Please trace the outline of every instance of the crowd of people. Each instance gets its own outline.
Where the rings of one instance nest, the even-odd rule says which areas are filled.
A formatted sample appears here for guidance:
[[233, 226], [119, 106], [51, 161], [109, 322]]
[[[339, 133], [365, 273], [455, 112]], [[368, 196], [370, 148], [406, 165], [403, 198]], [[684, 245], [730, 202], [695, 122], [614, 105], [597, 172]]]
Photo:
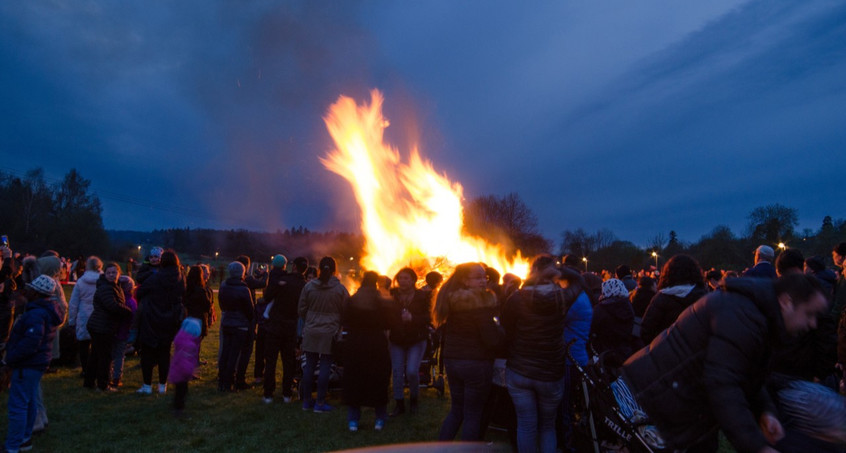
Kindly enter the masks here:
[[[121, 265], [92, 256], [69, 264], [51, 250], [38, 257], [17, 257], [5, 246], [0, 274], [0, 338], [4, 370], [11, 371], [6, 449], [13, 452], [31, 447], [32, 434], [48, 427], [40, 381], [60, 352], [58, 331], [63, 326], [72, 332], [78, 351], [83, 387], [113, 393], [123, 385], [123, 366], [126, 353], [139, 353], [142, 376], [138, 394], [165, 393], [171, 383], [177, 416], [185, 408], [189, 385], [201, 361], [200, 344], [219, 319], [217, 390], [230, 393], [261, 386], [261, 403], [272, 404], [277, 395], [277, 364], [281, 358], [281, 402], [292, 403], [297, 396], [304, 412], [333, 412], [328, 389], [333, 367], [343, 366], [342, 403], [347, 406], [347, 427], [352, 433], [361, 429], [362, 408], [374, 408], [373, 430], [383, 430], [389, 419], [420, 412], [420, 361], [437, 349], [449, 387], [450, 407], [436, 438], [441, 441], [481, 441], [492, 418], [508, 428], [511, 440], [518, 452], [576, 451], [573, 427], [577, 369], [596, 359], [619, 373], [611, 388], [622, 410], [632, 423], [648, 423], [663, 448], [691, 451], [716, 451], [718, 430], [741, 452], [800, 451], [843, 451], [845, 427], [827, 429], [824, 436], [799, 429], [779, 411], [779, 391], [798, 380], [830, 389], [832, 404], [843, 408], [843, 365], [846, 361], [846, 272], [834, 273], [819, 256], [805, 259], [797, 249], [786, 249], [777, 256], [771, 246], [757, 248], [754, 265], [741, 274], [703, 269], [688, 255], [675, 255], [659, 270], [650, 267], [636, 274], [625, 264], [605, 275], [579, 271], [580, 259], [542, 255], [535, 259], [525, 280], [478, 263], [459, 263], [445, 279], [437, 271], [426, 274], [424, 286], [414, 268], [401, 268], [392, 278], [365, 271], [352, 295], [339, 277], [335, 259], [324, 256], [314, 268], [305, 257], [273, 256], [268, 268], [241, 255], [223, 269], [216, 305], [209, 265], [183, 266], [175, 251], [153, 248], [142, 265], [124, 274]], [[846, 242], [832, 250], [834, 265], [846, 267]], [[68, 302], [61, 287], [65, 278], [74, 282]], [[253, 380], [247, 379], [252, 361]]]

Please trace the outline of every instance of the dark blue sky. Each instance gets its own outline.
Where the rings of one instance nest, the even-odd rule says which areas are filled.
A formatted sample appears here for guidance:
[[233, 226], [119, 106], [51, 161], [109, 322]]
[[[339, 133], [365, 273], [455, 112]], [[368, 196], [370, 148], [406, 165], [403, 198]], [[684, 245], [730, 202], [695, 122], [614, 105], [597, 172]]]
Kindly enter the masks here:
[[846, 217], [841, 177], [846, 162], [846, 3], [835, 1], [741, 1], [681, 2], [669, 0], [637, 2], [543, 2], [531, 5], [487, 1], [367, 2], [230, 2], [184, 1], [165, 5], [146, 2], [0, 2], [0, 169], [18, 174], [42, 166], [49, 178], [58, 179], [70, 168], [78, 168], [102, 200], [106, 228], [143, 230], [172, 227], [275, 229], [303, 225], [312, 229], [357, 230], [357, 210], [346, 182], [323, 168], [317, 159], [333, 147], [321, 117], [341, 93], [363, 101], [372, 87], [384, 91], [389, 140], [403, 151], [415, 140], [436, 168], [464, 185], [466, 197], [517, 192], [537, 214], [543, 234], [557, 241], [562, 230], [608, 228], [620, 237], [645, 245], [654, 235], [676, 229], [682, 240], [694, 241], [721, 223], [743, 234], [748, 213], [755, 207], [778, 202], [799, 210], [800, 228], [818, 228], [824, 216]]

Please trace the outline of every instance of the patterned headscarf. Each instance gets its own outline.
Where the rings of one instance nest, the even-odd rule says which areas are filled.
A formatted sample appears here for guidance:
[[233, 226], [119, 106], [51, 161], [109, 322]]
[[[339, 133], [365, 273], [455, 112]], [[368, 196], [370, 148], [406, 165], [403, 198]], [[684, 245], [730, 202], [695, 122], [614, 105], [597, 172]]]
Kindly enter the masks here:
[[602, 296], [603, 299], [617, 296], [624, 297], [628, 297], [629, 293], [625, 285], [621, 280], [614, 278], [607, 280], [603, 282], [601, 286]]

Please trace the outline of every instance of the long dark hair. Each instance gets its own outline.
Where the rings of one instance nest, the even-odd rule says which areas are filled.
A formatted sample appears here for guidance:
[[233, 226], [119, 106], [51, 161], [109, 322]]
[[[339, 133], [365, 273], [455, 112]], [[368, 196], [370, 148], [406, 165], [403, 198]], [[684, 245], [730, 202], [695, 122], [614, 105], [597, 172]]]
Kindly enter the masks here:
[[439, 291], [437, 297], [434, 310], [436, 320], [439, 325], [444, 323], [447, 319], [449, 315], [449, 298], [452, 293], [458, 290], [466, 288], [464, 282], [470, 274], [471, 270], [477, 267], [485, 268], [481, 263], [475, 262], [461, 263], [454, 269], [453, 273], [442, 286]]
[[328, 283], [332, 276], [334, 276], [336, 269], [336, 262], [332, 257], [326, 256], [320, 259], [319, 266], [319, 274], [317, 278], [323, 283]]
[[195, 265], [190, 267], [186, 277], [186, 292], [192, 292], [196, 288], [203, 288], [202, 275], [202, 269], [200, 265]]
[[659, 279], [658, 288], [662, 289], [680, 285], [692, 284], [695, 285], [704, 285], [703, 272], [698, 262], [689, 255], [680, 254], [672, 257], [666, 262], [663, 268]]
[[166, 249], [162, 254], [160, 264], [161, 268], [165, 268], [172, 267], [180, 268], [180, 262], [178, 257], [175, 251], [171, 249]]

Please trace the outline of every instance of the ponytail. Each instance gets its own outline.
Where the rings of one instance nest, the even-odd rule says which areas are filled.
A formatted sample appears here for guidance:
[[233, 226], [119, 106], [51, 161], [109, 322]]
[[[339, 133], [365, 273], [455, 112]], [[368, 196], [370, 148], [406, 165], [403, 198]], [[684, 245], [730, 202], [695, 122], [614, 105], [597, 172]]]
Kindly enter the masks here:
[[319, 274], [317, 278], [324, 284], [328, 283], [332, 276], [334, 276], [336, 269], [336, 264], [335, 260], [331, 257], [326, 256], [321, 259], [319, 263]]

